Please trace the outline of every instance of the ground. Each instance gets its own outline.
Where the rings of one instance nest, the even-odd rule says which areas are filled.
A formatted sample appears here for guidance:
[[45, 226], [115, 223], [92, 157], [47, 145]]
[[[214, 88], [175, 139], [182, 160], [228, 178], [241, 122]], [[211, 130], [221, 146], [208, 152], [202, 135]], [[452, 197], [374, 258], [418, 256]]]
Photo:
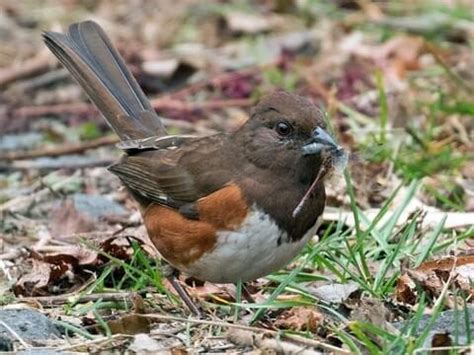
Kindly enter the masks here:
[[[454, 353], [468, 352], [473, 340], [474, 210], [474, 9], [470, 0], [359, 1], [249, 1], [146, 0], [126, 1], [50, 0], [41, 2], [7, 0], [0, 3], [0, 351], [42, 347], [58, 351], [211, 352], [235, 352], [412, 353], [441, 346]], [[282, 89], [304, 95], [323, 108], [332, 133], [350, 153], [348, 168], [335, 174], [327, 184], [327, 204], [321, 229], [298, 257], [284, 269], [247, 285], [216, 285], [180, 279], [207, 316], [201, 319], [192, 317], [165, 280], [159, 255], [147, 238], [136, 204], [106, 167], [121, 156], [114, 136], [94, 107], [42, 43], [42, 30], [64, 31], [69, 23], [87, 19], [98, 21], [109, 34], [171, 133], [209, 134], [236, 129], [248, 118], [251, 108], [263, 94]], [[246, 290], [255, 302], [243, 297]]]

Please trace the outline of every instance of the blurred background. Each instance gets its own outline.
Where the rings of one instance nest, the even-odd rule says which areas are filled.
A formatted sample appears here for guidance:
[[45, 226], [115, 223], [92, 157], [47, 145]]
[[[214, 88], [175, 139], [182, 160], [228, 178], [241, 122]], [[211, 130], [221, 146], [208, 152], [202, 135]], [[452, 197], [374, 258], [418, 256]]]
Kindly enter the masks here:
[[[41, 31], [65, 31], [72, 22], [92, 19], [104, 27], [171, 133], [209, 134], [237, 129], [248, 117], [252, 107], [264, 94], [281, 89], [304, 95], [323, 108], [335, 136], [351, 153], [347, 174], [327, 183], [327, 205], [318, 243], [311, 243], [288, 268], [256, 282], [249, 289], [257, 302], [268, 302], [264, 328], [297, 330], [344, 349], [386, 350], [389, 344], [401, 351], [432, 344], [424, 326], [409, 328], [393, 338], [395, 319], [411, 319], [472, 303], [472, 276], [455, 272], [452, 255], [473, 266], [474, 228], [474, 15], [472, 0], [405, 0], [391, 1], [345, 0], [324, 1], [312, 0], [213, 1], [183, 0], [1, 0], [0, 5], [0, 276], [0, 304], [14, 304], [23, 296], [36, 296], [31, 304], [51, 307], [48, 297], [54, 295], [56, 304], [43, 313], [79, 325], [84, 331], [72, 340], [80, 344], [113, 316], [143, 306], [114, 304], [139, 290], [153, 311], [187, 315], [184, 308], [171, 297], [159, 270], [156, 252], [146, 237], [136, 205], [106, 167], [120, 157], [115, 137], [81, 90], [42, 44]], [[191, 291], [206, 311], [219, 319], [235, 321], [241, 310], [246, 320], [264, 310], [234, 308], [235, 288], [195, 284]], [[211, 331], [202, 324], [191, 331], [178, 322], [175, 334], [201, 349], [240, 349], [218, 337], [207, 339]], [[69, 294], [86, 295], [88, 306], [69, 301]], [[454, 329], [453, 322], [442, 318], [446, 335]], [[354, 325], [362, 319], [375, 326], [355, 329]], [[469, 335], [455, 337], [461, 345], [472, 341]], [[453, 339], [443, 338], [442, 346], [455, 344]], [[423, 262], [429, 259], [439, 260], [427, 266]], [[149, 328], [130, 331], [148, 333]], [[418, 272], [406, 274], [410, 267]]]
[[[87, 19], [98, 21], [110, 35], [159, 113], [167, 118], [172, 131], [206, 133], [234, 129], [247, 119], [249, 109], [262, 94], [279, 89], [292, 91], [307, 96], [327, 110], [336, 134], [344, 145], [353, 151], [358, 202], [363, 207], [380, 204], [388, 195], [398, 180], [426, 179], [426, 203], [449, 209], [474, 209], [473, 203], [464, 179], [473, 179], [473, 168], [467, 160], [472, 155], [473, 21], [472, 2], [467, 0], [413, 1], [318, 1], [314, 0], [220, 1], [169, 0], [101, 1], [7, 1], [0, 3], [0, 133], [0, 161], [4, 168], [23, 169], [37, 167], [44, 170], [68, 167], [61, 164], [85, 166], [104, 165], [116, 151], [107, 151], [98, 159], [96, 151], [89, 158], [84, 148], [73, 160], [64, 161], [45, 159], [43, 163], [30, 159], [51, 155], [40, 151], [60, 143], [94, 140], [109, 132], [103, 121], [65, 71], [47, 51], [41, 40], [41, 30], [64, 31], [70, 23]], [[100, 146], [113, 144], [114, 138], [110, 137], [89, 144]], [[334, 205], [344, 203], [344, 195], [333, 193]]]

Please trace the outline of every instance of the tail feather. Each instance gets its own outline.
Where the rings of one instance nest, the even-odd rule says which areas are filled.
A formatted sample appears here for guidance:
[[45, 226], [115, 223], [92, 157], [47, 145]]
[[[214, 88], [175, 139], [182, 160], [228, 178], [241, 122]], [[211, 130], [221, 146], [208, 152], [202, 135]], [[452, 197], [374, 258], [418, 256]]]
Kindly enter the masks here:
[[71, 25], [67, 34], [63, 34], [52, 32], [45, 32], [43, 35], [45, 43], [52, 52], [69, 71], [86, 92], [91, 100], [99, 109], [110, 125], [122, 140], [137, 139], [166, 134], [160, 118], [154, 111], [149, 101], [128, 69], [123, 60], [105, 33], [99, 25], [91, 21], [87, 21]]

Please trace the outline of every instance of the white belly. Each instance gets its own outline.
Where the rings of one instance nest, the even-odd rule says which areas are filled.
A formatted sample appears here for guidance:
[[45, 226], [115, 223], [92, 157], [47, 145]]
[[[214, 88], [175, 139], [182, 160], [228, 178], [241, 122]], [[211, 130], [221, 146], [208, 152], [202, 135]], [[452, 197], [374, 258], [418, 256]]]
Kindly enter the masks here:
[[198, 279], [218, 283], [236, 283], [239, 279], [243, 282], [253, 280], [279, 270], [295, 257], [314, 235], [319, 224], [319, 218], [316, 223], [304, 236], [301, 240], [294, 242], [288, 241], [286, 232], [282, 232], [269, 216], [261, 211], [253, 210], [245, 220], [242, 228], [238, 231], [219, 232], [217, 245], [210, 251], [203, 255], [200, 259], [181, 270]]

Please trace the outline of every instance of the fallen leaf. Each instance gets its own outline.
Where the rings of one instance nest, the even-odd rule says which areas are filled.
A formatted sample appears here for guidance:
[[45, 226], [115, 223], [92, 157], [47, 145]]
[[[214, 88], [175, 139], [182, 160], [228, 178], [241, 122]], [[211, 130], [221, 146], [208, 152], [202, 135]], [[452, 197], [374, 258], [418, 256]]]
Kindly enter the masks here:
[[299, 307], [294, 307], [282, 313], [276, 320], [274, 324], [277, 328], [288, 329], [294, 331], [305, 331], [316, 332], [318, 328], [324, 320], [324, 316], [318, 312], [316, 308]]
[[130, 314], [122, 316], [118, 319], [111, 320], [107, 322], [107, 324], [112, 334], [131, 334], [150, 333], [150, 324], [149, 320], [145, 317], [141, 316], [137, 314]]
[[[132, 304], [132, 311], [125, 314], [114, 315], [107, 319], [107, 325], [112, 334], [127, 334], [132, 335], [146, 333], [150, 333], [150, 321], [147, 317], [143, 316], [146, 312], [144, 301], [142, 297], [139, 294], [135, 293], [130, 296]], [[104, 330], [96, 321], [93, 312], [87, 317], [83, 317], [83, 325], [86, 325], [95, 332], [100, 333]]]
[[[99, 243], [93, 248], [97, 249], [83, 247], [79, 245], [68, 245], [54, 248], [55, 252], [50, 252], [43, 255], [33, 251], [25, 262], [31, 265], [18, 280], [12, 288], [16, 295], [31, 296], [57, 294], [69, 292], [76, 286], [80, 285], [90, 277], [90, 272], [96, 270], [108, 262], [110, 257], [125, 261], [128, 261], [133, 255], [133, 249], [130, 243], [133, 240], [147, 252], [144, 244], [144, 240], [137, 237], [123, 236], [112, 236]], [[154, 253], [149, 254], [153, 257]]]
[[158, 341], [152, 338], [147, 334], [138, 334], [134, 336], [133, 341], [128, 350], [132, 351], [136, 353], [155, 353], [159, 351], [163, 350], [163, 348]]
[[241, 347], [255, 349], [255, 352], [244, 352], [240, 351], [239, 353], [274, 354], [289, 354], [308, 355], [321, 354], [321, 352], [315, 350], [311, 347], [304, 346], [275, 337], [271, 334], [265, 333], [258, 333], [246, 330], [231, 328], [227, 331], [226, 337], [229, 341]]
[[[350, 317], [351, 322], [348, 325], [350, 329], [358, 328], [360, 323], [372, 324], [378, 328], [383, 330], [391, 334], [396, 335], [399, 333], [395, 327], [389, 322], [393, 320], [393, 315], [385, 303], [378, 299], [367, 297], [363, 297], [356, 301], [351, 312]], [[383, 348], [385, 344], [386, 340], [381, 336], [373, 334], [368, 334], [369, 338]]]
[[72, 200], [64, 200], [57, 208], [52, 211], [50, 216], [51, 222], [50, 228], [52, 236], [57, 239], [77, 233], [83, 233], [95, 230], [96, 221], [88, 216], [77, 211]]
[[235, 301], [236, 290], [235, 285], [231, 284], [225, 284], [219, 285], [207, 282], [200, 286], [196, 286], [191, 289], [192, 295], [198, 299], [207, 301], [211, 300], [215, 300], [217, 298], [231, 302]]
[[[449, 347], [453, 345], [453, 342], [449, 333], [438, 333], [433, 335], [431, 343], [431, 346], [435, 348], [436, 347]], [[435, 351], [434, 351], [431, 353], [435, 355], [439, 353]], [[445, 352], [443, 352], [439, 352], [440, 355], [441, 354]]]
[[358, 285], [353, 282], [345, 284], [340, 284], [336, 283], [327, 285], [320, 286], [315, 288], [308, 288], [309, 292], [317, 297], [322, 300], [329, 303], [341, 303], [343, 302], [359, 289]]
[[[15, 288], [22, 288], [26, 289], [35, 288], [42, 288], [48, 285], [50, 279], [51, 269], [51, 265], [40, 260], [32, 259], [31, 262], [31, 268], [29, 273], [23, 275], [16, 283]], [[19, 293], [15, 291], [16, 295]]]
[[395, 295], [398, 301], [410, 304], [415, 304], [417, 297], [417, 286], [424, 290], [427, 294], [434, 298], [439, 296], [448, 280], [451, 280], [452, 285], [457, 289], [468, 295], [474, 296], [474, 289], [470, 286], [474, 280], [474, 255], [466, 255], [468, 256], [451, 257], [425, 262], [417, 268], [413, 270], [409, 269], [398, 278], [397, 282]]
[[409, 304], [415, 304], [417, 299], [416, 292], [416, 285], [414, 281], [405, 273], [399, 277], [396, 287], [396, 297], [398, 301]]
[[99, 220], [107, 217], [124, 215], [127, 212], [120, 205], [101, 196], [82, 194], [76, 194], [71, 197], [61, 202], [59, 206], [52, 211], [50, 215], [51, 223], [50, 227], [52, 236], [57, 239], [64, 239], [74, 234], [88, 232], [101, 229]]

